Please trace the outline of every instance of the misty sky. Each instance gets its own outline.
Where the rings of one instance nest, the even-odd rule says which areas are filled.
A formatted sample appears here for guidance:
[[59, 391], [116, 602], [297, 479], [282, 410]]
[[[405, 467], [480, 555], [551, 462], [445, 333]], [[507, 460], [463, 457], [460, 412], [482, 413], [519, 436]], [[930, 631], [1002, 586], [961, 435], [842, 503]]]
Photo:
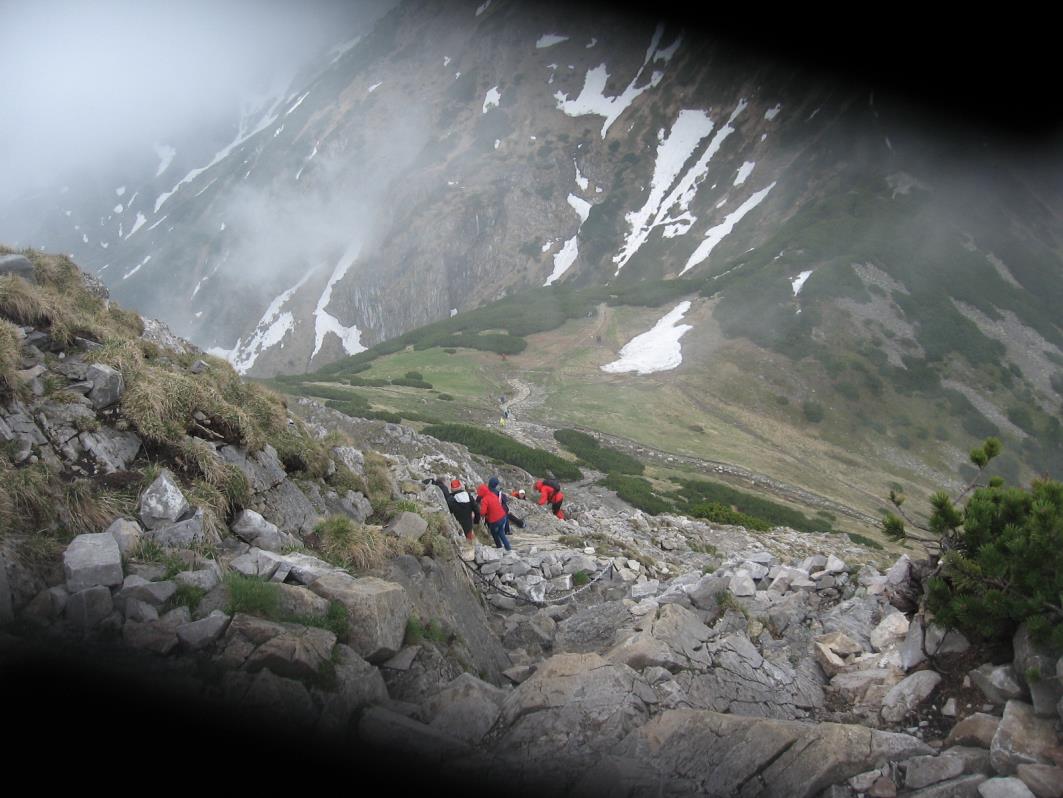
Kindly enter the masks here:
[[359, 19], [371, 19], [395, 3], [389, 0], [71, 0], [0, 0], [0, 152], [3, 164], [0, 179], [0, 201], [55, 182], [75, 166], [110, 163], [128, 153], [149, 151], [154, 142], [166, 143], [187, 132], [235, 118], [241, 99], [283, 87], [304, 60], [347, 38]]

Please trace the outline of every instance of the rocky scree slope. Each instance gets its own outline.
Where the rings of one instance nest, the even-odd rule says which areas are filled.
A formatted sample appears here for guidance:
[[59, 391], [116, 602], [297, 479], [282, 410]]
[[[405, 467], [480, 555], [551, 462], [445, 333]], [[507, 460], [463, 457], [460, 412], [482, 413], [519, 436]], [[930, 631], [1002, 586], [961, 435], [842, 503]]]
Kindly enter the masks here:
[[[918, 614], [923, 565], [905, 556], [880, 572], [865, 550], [830, 536], [776, 529], [765, 533], [585, 504], [565, 523], [529, 503], [511, 554], [481, 543], [467, 548], [428, 476], [454, 474], [475, 485], [493, 469], [458, 447], [392, 424], [353, 420], [305, 399], [289, 415], [273, 396], [233, 378], [224, 363], [169, 349], [135, 335], [137, 326], [64, 260], [34, 255], [34, 261], [7, 259], [0, 281], [5, 389], [0, 588], [0, 650], [6, 663], [37, 647], [63, 646], [119, 661], [118, 652], [139, 652], [129, 669], [181, 687], [187, 699], [211, 700], [323, 741], [417, 758], [420, 772], [525, 791], [594, 794], [820, 795], [1059, 795], [1061, 780], [1059, 661], [1017, 634], [1010, 664], [973, 666], [968, 642]], [[146, 377], [176, 393], [140, 412]], [[532, 475], [508, 469], [505, 484], [530, 484]], [[248, 419], [224, 405], [236, 401], [257, 413]]]

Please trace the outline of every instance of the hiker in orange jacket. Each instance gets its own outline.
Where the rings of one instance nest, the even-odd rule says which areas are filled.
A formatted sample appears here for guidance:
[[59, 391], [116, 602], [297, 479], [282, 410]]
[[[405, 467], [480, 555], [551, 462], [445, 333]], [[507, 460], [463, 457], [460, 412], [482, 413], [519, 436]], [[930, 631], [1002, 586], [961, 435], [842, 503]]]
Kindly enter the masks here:
[[535, 489], [540, 492], [540, 498], [538, 504], [543, 505], [550, 504], [553, 514], [563, 521], [564, 515], [561, 509], [562, 503], [564, 499], [564, 495], [558, 482], [552, 479], [539, 479], [534, 485]]
[[494, 540], [496, 548], [503, 547], [508, 551], [512, 550], [511, 546], [505, 532], [507, 513], [498, 495], [491, 491], [486, 484], [481, 483], [477, 489], [477, 495], [480, 500], [480, 514], [486, 522]]

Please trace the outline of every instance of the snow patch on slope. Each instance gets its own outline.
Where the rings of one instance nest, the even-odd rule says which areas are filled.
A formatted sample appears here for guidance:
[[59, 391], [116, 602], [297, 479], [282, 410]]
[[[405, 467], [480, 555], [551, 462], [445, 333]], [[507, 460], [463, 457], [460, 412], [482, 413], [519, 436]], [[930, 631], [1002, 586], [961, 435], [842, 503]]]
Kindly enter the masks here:
[[138, 212], [133, 226], [129, 232], [125, 237], [127, 239], [131, 237], [140, 227], [146, 223], [146, 217], [142, 213]]
[[639, 374], [646, 374], [674, 369], [680, 365], [682, 361], [680, 338], [689, 330], [693, 329], [692, 325], [678, 323], [691, 307], [691, 302], [687, 300], [682, 302], [657, 322], [650, 330], [635, 337], [621, 349], [619, 359], [601, 366], [601, 370], [608, 373], [635, 372]]
[[350, 355], [365, 351], [366, 347], [360, 343], [360, 330], [354, 325], [347, 327], [343, 325], [333, 316], [325, 310], [331, 300], [333, 286], [341, 280], [355, 261], [360, 251], [360, 244], [355, 244], [348, 248], [336, 265], [314, 311], [315, 325], [315, 346], [312, 354], [312, 358], [318, 354], [326, 336], [330, 331], [338, 337], [346, 353]]
[[684, 267], [679, 273], [680, 277], [694, 266], [704, 261], [719, 242], [731, 232], [736, 224], [751, 210], [757, 206], [767, 195], [777, 183], [773, 182], [765, 188], [751, 196], [734, 211], [725, 217], [724, 221], [707, 231], [705, 238], [690, 257]]
[[797, 277], [791, 279], [791, 285], [794, 295], [797, 296], [800, 292], [802, 287], [814, 270], [806, 270], [799, 273]]
[[[571, 266], [578, 255], [578, 236], [581, 228], [589, 216], [591, 204], [573, 194], [569, 194], [567, 199], [569, 204], [580, 217], [580, 223], [574, 235], [564, 243], [562, 247], [554, 256], [554, 267], [550, 275], [544, 283], [544, 287], [551, 285], [562, 276]], [[542, 249], [545, 253], [552, 242], [548, 242]]]
[[495, 86], [489, 90], [486, 94], [482, 109], [482, 112], [486, 114], [490, 107], [498, 107], [500, 102], [501, 95], [497, 86]]
[[755, 166], [755, 162], [746, 161], [739, 169], [736, 178], [733, 184], [734, 186], [738, 186], [744, 183]]
[[544, 49], [568, 40], [569, 37], [555, 34], [545, 34], [537, 40], [535, 47], [538, 49]]

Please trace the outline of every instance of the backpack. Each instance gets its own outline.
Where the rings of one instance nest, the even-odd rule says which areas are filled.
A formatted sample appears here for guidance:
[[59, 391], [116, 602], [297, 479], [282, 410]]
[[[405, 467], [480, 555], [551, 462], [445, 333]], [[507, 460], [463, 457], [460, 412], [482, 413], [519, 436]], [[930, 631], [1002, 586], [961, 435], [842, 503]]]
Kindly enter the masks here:
[[555, 491], [560, 491], [561, 487], [559, 482], [554, 479], [543, 479], [542, 481], [543, 485], [549, 486], [551, 488]]

